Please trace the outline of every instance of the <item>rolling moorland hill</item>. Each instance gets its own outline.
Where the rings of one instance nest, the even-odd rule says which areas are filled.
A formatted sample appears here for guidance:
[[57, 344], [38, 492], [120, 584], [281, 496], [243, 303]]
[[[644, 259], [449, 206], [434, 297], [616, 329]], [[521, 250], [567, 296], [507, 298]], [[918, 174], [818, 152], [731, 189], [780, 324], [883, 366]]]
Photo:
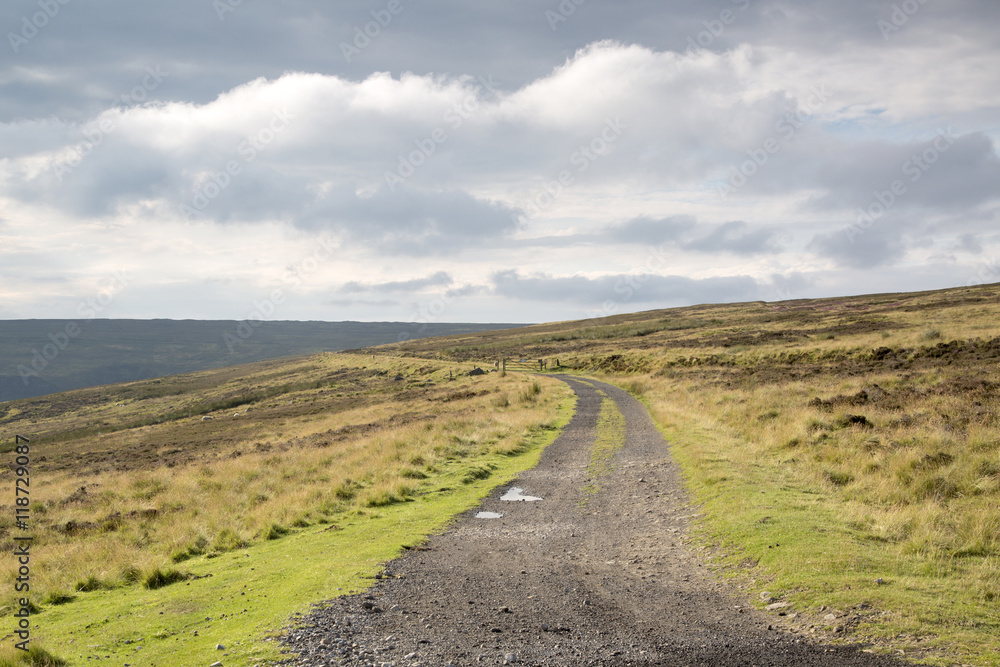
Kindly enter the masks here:
[[805, 632], [862, 638], [937, 664], [1000, 665], [1000, 403], [1000, 284], [925, 292], [763, 303], [705, 305], [527, 327], [523, 329], [422, 340], [375, 348], [376, 353], [452, 361], [508, 360], [507, 368], [535, 367], [544, 358], [548, 369], [594, 375], [618, 384], [643, 400], [666, 437], [703, 512], [701, 528], [705, 546], [727, 572], [765, 600], [783, 602], [782, 621]]
[[[199, 665], [222, 659], [227, 667], [259, 665], [282, 657], [271, 638], [294, 617], [319, 601], [366, 588], [386, 561], [440, 529], [496, 486], [532, 465], [570, 417], [572, 393], [559, 381], [520, 374], [469, 376], [470, 365], [333, 353], [322, 353], [23, 399], [0, 404], [0, 479], [10, 489], [25, 487], [0, 498], [0, 580], [6, 582], [0, 601], [0, 666], [28, 664], [14, 647], [15, 613], [30, 614], [31, 644], [40, 652], [32, 666], [66, 664], [43, 659], [45, 647], [72, 665]], [[14, 592], [21, 565], [14, 553], [15, 538], [32, 536], [28, 592]]]
[[414, 323], [390, 322], [312, 322], [280, 321], [252, 322], [176, 320], [93, 320], [0, 320], [0, 402], [92, 386], [145, 379], [324, 351], [335, 351], [426, 336], [474, 332], [522, 325], [508, 324]]
[[[744, 589], [746, 598], [790, 631], [831, 641], [868, 642], [873, 649], [934, 665], [1000, 665], [1000, 405], [1000, 284], [931, 292], [768, 303], [706, 305], [397, 343], [358, 351], [279, 360], [12, 401], [0, 406], [3, 450], [12, 456], [14, 432], [31, 438], [35, 639], [78, 664], [210, 664], [217, 641], [226, 640], [226, 666], [262, 664], [279, 656], [271, 635], [309, 604], [368, 587], [384, 562], [442, 527], [494, 487], [529, 467], [568, 419], [573, 398], [565, 385], [513, 360], [546, 360], [548, 371], [596, 376], [625, 388], [644, 403], [668, 441], [697, 510], [693, 536], [718, 573]], [[12, 495], [0, 502], [0, 540], [9, 546], [16, 531]], [[6, 546], [0, 556], [10, 615], [16, 562]], [[508, 359], [508, 372], [469, 377], [468, 370]], [[5, 466], [0, 475], [13, 487], [13, 470]]]

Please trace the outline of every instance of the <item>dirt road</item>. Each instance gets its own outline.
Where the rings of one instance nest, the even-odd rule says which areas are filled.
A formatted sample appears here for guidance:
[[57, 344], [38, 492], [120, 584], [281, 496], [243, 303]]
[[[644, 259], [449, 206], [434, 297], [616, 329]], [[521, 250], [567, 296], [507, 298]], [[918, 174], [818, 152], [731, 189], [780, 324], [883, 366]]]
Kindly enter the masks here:
[[[576, 415], [558, 439], [545, 451], [540, 464], [511, 485], [500, 488], [447, 532], [386, 566], [386, 575], [369, 592], [336, 600], [312, 614], [285, 638], [288, 649], [301, 655], [286, 664], [303, 665], [521, 665], [789, 665], [896, 665], [900, 663], [852, 648], [822, 646], [769, 628], [769, 618], [734, 596], [705, 569], [698, 555], [684, 543], [690, 508], [667, 445], [639, 401], [613, 386], [561, 375], [579, 396]], [[615, 434], [615, 412], [606, 398], [618, 406], [618, 433], [624, 435], [606, 466], [595, 465], [595, 433]], [[502, 500], [512, 485], [536, 500]], [[498, 518], [477, 518], [479, 511], [503, 515]]]

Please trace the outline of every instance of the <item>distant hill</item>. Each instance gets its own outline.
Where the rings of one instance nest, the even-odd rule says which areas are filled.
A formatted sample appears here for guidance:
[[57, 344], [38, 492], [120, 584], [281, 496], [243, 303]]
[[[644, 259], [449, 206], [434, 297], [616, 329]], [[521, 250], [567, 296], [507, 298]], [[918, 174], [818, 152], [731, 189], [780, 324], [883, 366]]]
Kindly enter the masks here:
[[96, 319], [92, 320], [0, 320], [0, 402], [104, 384], [132, 381], [290, 356], [358, 348], [424, 337], [470, 333], [523, 326], [519, 324], [474, 324], [452, 323], [421, 324], [393, 322], [307, 322], [289, 321], [253, 322], [186, 320], [129, 320]]

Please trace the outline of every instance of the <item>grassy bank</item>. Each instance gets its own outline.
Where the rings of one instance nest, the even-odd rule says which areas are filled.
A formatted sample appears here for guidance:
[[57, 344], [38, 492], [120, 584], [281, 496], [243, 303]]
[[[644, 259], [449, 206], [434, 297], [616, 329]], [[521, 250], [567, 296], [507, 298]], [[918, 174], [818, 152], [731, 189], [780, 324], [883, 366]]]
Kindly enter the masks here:
[[[655, 374], [617, 378], [620, 383], [642, 397], [673, 446], [695, 500], [701, 505], [700, 534], [727, 572], [737, 578], [761, 606], [777, 601], [791, 603], [778, 611], [789, 626], [806, 633], [858, 641], [937, 664], [1000, 665], [1000, 423], [995, 391], [1000, 385], [996, 341], [957, 338], [945, 343], [898, 348], [860, 346], [821, 351], [804, 349], [790, 361], [751, 359], [750, 351], [721, 351], [712, 364], [665, 358]], [[816, 361], [834, 352], [836, 363]]]
[[[216, 643], [226, 645], [226, 665], [250, 665], [277, 654], [262, 638], [313, 602], [361, 587], [383, 562], [471, 506], [490, 489], [529, 467], [569, 417], [571, 394], [561, 382], [495, 374], [469, 378], [466, 366], [327, 354], [282, 366], [273, 363], [68, 394], [10, 405], [5, 420], [10, 431], [38, 437], [32, 451], [32, 519], [33, 523], [32, 600], [38, 606], [32, 638], [75, 664], [209, 664]], [[6, 548], [0, 566], [10, 592], [16, 565]], [[11, 541], [13, 507], [5, 507], [0, 534]]]
[[[700, 508], [699, 535], [728, 575], [732, 575], [761, 606], [778, 600], [791, 603], [778, 619], [805, 633], [872, 643], [876, 646], [945, 666], [967, 661], [979, 665], [1000, 665], [997, 639], [1000, 628], [996, 599], [1000, 578], [997, 556], [996, 496], [991, 475], [984, 478], [978, 470], [982, 452], [959, 453], [961, 446], [953, 445], [954, 458], [942, 467], [940, 442], [911, 441], [895, 450], [872, 452], [871, 432], [855, 427], [819, 443], [807, 439], [812, 418], [802, 417], [795, 435], [764, 433], [766, 427], [737, 428], [733, 415], [719, 417], [719, 406], [704, 402], [688, 385], [674, 387], [668, 401], [665, 387], [651, 382], [645, 396], [686, 474], [688, 486]], [[943, 495], [939, 479], [967, 480], [967, 484]], [[771, 410], [768, 402], [758, 416]]]

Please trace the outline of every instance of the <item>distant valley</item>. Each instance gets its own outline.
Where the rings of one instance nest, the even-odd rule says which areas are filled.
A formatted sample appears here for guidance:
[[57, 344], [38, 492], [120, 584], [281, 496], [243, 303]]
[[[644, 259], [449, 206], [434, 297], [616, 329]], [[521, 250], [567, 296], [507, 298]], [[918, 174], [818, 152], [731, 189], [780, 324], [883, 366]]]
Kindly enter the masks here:
[[138, 380], [284, 357], [357, 348], [425, 337], [470, 333], [523, 326], [519, 324], [282, 321], [254, 322], [186, 320], [43, 320], [0, 320], [0, 402], [32, 397], [90, 386]]

